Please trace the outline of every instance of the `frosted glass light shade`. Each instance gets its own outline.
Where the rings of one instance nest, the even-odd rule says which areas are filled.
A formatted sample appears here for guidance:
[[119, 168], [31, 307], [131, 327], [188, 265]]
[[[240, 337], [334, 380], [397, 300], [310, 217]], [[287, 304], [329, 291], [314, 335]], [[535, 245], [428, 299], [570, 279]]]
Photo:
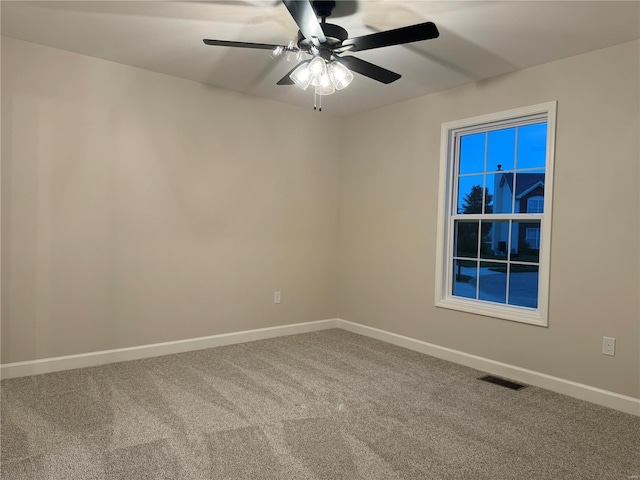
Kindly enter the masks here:
[[326, 63], [324, 59], [320, 57], [316, 57], [311, 60], [309, 64], [309, 68], [311, 80], [311, 84], [315, 86], [321, 86], [322, 77], [327, 76], [327, 68]]
[[315, 89], [316, 94], [321, 95], [329, 95], [335, 92], [335, 87], [326, 69], [325, 72], [318, 77], [318, 84]]
[[327, 84], [329, 85], [320, 86], [316, 86], [315, 89], [315, 93], [319, 95], [330, 95], [334, 93], [335, 92], [335, 88], [332, 83]]
[[289, 76], [292, 81], [300, 88], [303, 90], [306, 90], [310, 83], [311, 79], [311, 75], [309, 69], [309, 61], [305, 61], [298, 66]]
[[327, 68], [329, 76], [334, 85], [337, 90], [341, 90], [346, 87], [350, 84], [354, 77], [351, 71], [343, 65], [335, 61], [329, 63]]

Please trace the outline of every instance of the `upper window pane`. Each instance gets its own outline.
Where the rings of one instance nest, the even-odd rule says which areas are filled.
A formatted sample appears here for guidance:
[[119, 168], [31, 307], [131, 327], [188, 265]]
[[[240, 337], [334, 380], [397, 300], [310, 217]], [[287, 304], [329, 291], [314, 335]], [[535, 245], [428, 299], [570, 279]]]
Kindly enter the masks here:
[[470, 176], [463, 176], [459, 177], [458, 188], [457, 213], [460, 214], [481, 214], [483, 209], [483, 202], [485, 201], [483, 191], [484, 175], [472, 175]]
[[[532, 170], [524, 172], [517, 172], [515, 180], [515, 213], [541, 213], [543, 208], [545, 189], [545, 170]], [[531, 199], [538, 199], [542, 201], [542, 207], [538, 201], [528, 201]]]
[[517, 166], [517, 170], [528, 168], [537, 168], [544, 167], [546, 162], [547, 122], [524, 126], [518, 128]]
[[487, 171], [510, 170], [514, 170], [514, 161], [516, 137], [516, 127], [488, 132], [488, 136]]
[[527, 201], [527, 213], [543, 213], [544, 209], [544, 197], [540, 195], [536, 195], [528, 198]]
[[484, 171], [485, 145], [486, 137], [486, 133], [478, 133], [480, 134], [465, 135], [460, 138], [460, 153], [459, 174], [480, 173]]
[[513, 209], [513, 187], [514, 173], [495, 173], [486, 176], [487, 199], [491, 200], [487, 203], [490, 208], [485, 208], [485, 213], [508, 214], [512, 213]]

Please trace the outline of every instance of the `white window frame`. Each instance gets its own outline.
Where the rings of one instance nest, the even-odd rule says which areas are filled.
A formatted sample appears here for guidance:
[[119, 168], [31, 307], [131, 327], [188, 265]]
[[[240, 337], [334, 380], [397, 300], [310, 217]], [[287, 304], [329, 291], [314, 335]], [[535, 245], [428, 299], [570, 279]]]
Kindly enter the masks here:
[[[557, 101], [443, 123], [441, 130], [441, 145], [436, 257], [435, 306], [507, 320], [548, 327], [548, 306], [551, 236], [553, 184]], [[504, 128], [516, 122], [529, 122], [533, 123], [547, 121], [547, 134], [545, 180], [544, 212], [537, 214], [521, 214], [532, 220], [540, 220], [540, 237], [538, 291], [538, 305], [536, 309], [452, 296], [454, 225], [453, 216], [457, 207], [456, 190], [456, 164], [455, 140], [462, 134]], [[516, 219], [514, 214], [495, 214], [491, 217], [497, 220]]]

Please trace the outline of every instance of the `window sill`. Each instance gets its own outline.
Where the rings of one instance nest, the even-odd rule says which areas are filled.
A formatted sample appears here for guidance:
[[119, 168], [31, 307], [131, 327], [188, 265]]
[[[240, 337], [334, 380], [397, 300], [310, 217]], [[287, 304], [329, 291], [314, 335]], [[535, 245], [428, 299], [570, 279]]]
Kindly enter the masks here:
[[536, 309], [532, 309], [521, 307], [503, 306], [489, 302], [485, 302], [478, 300], [467, 300], [455, 297], [449, 297], [441, 299], [435, 301], [435, 307], [444, 308], [485, 316], [534, 325], [544, 327], [548, 327], [547, 319], [540, 308]]

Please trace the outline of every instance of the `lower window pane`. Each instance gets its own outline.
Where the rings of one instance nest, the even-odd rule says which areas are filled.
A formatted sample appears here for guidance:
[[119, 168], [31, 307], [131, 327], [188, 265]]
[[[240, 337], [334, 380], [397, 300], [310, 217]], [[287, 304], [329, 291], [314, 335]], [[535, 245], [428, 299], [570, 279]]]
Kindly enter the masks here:
[[508, 251], [509, 229], [509, 221], [495, 221], [493, 222], [482, 220], [481, 227], [482, 241], [480, 255], [481, 259], [495, 259], [506, 260]]
[[480, 262], [479, 292], [479, 299], [499, 303], [506, 303], [507, 268], [507, 265], [503, 263], [485, 262]]
[[512, 264], [511, 267], [509, 281], [509, 304], [519, 306], [533, 308], [537, 308], [538, 304], [538, 287], [539, 267], [536, 265], [526, 265]]
[[478, 236], [479, 222], [477, 221], [455, 221], [455, 240], [454, 255], [458, 257], [478, 258]]
[[521, 262], [526, 262], [539, 263], [539, 253], [541, 237], [541, 226], [540, 221], [533, 220], [531, 221], [515, 221], [512, 223], [511, 240], [511, 259]]
[[460, 297], [476, 299], [477, 273], [477, 262], [468, 260], [454, 260], [453, 267], [453, 280], [452, 295]]

